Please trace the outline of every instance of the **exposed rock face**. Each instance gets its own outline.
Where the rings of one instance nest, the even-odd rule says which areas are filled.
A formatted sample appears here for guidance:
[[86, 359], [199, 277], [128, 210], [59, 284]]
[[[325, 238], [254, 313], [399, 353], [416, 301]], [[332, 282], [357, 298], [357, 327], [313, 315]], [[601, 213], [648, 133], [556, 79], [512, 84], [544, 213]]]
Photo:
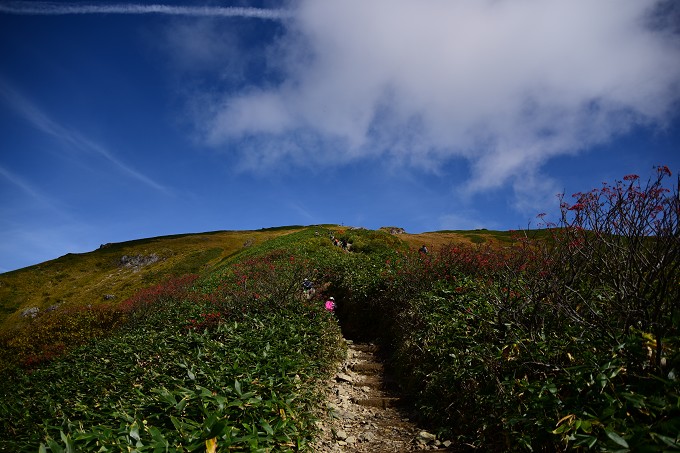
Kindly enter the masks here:
[[407, 232], [402, 228], [398, 227], [381, 227], [380, 229], [388, 232], [393, 235], [404, 234]]
[[39, 307], [30, 307], [23, 310], [22, 309], [21, 316], [24, 317], [29, 317], [34, 318], [38, 315], [39, 311]]
[[122, 267], [131, 268], [135, 270], [139, 270], [142, 267], [158, 262], [160, 258], [156, 253], [148, 255], [138, 255], [132, 256], [124, 255], [120, 258], [119, 262], [119, 266]]

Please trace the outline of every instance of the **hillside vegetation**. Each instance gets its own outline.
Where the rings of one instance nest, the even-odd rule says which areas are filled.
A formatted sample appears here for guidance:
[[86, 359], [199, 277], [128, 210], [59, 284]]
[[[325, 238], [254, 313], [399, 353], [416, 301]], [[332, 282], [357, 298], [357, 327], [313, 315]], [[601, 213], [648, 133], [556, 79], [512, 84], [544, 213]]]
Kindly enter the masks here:
[[[103, 244], [99, 249], [87, 253], [69, 254], [53, 260], [0, 275], [0, 332], [19, 327], [33, 314], [48, 311], [58, 306], [69, 307], [96, 304], [109, 300], [123, 301], [140, 289], [160, 283], [174, 276], [207, 273], [218, 264], [242, 255], [249, 248], [268, 241], [274, 238], [302, 230], [303, 226], [288, 226], [251, 231], [225, 231], [167, 236], [116, 243]], [[398, 234], [399, 238], [415, 248], [424, 243], [431, 247], [440, 246], [451, 242], [462, 243], [480, 243], [509, 242], [514, 240], [510, 232], [469, 231], [452, 231], [417, 234]]]
[[61, 305], [70, 307], [100, 303], [107, 299], [124, 300], [140, 289], [166, 280], [171, 277], [208, 271], [211, 267], [249, 247], [259, 244], [275, 237], [297, 231], [301, 228], [293, 226], [252, 231], [227, 231], [167, 236], [116, 243], [104, 244], [98, 249], [89, 253], [71, 254], [40, 264], [0, 275], [0, 331], [10, 329], [22, 324], [25, 320], [21, 315], [25, 310], [33, 308], [43, 311]]
[[[507, 233], [488, 231], [428, 233], [410, 236], [391, 228], [376, 231], [328, 225], [272, 230], [269, 238], [231, 249], [209, 259], [173, 263], [181, 272], [168, 272], [160, 284], [138, 285], [129, 297], [59, 305], [53, 311], [42, 310], [3, 331], [0, 342], [3, 363], [0, 390], [0, 451], [308, 451], [324, 408], [322, 386], [343, 354], [343, 337], [381, 342], [388, 365], [423, 423], [461, 450], [506, 451], [675, 451], [680, 449], [680, 237], [678, 190], [664, 185], [671, 171], [661, 166], [645, 185], [636, 174], [561, 202], [561, 219], [545, 222], [540, 232]], [[120, 245], [117, 253], [144, 255], [143, 243]], [[325, 311], [323, 301], [332, 295], [338, 300], [336, 312]], [[316, 291], [303, 294], [302, 280], [313, 280]], [[12, 278], [37, 271], [30, 268], [13, 273]], [[84, 258], [107, 254], [106, 247]], [[428, 254], [417, 250], [427, 244]]]

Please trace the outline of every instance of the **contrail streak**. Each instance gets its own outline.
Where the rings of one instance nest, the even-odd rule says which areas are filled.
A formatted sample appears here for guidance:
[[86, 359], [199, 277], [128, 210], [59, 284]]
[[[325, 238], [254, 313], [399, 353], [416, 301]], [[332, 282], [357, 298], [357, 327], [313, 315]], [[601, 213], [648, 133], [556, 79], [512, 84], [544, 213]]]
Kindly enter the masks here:
[[45, 196], [23, 180], [14, 174], [4, 168], [0, 165], [0, 177], [4, 178], [18, 187], [35, 199], [41, 202], [46, 205], [54, 205], [54, 203]]
[[283, 20], [293, 16], [289, 11], [277, 9], [266, 9], [246, 7], [181, 6], [176, 6], [157, 4], [146, 5], [138, 4], [118, 4], [100, 5], [48, 2], [9, 2], [0, 5], [0, 13], [23, 15], [67, 15], [90, 14], [128, 14], [132, 15], [147, 14], [153, 14], [183, 16], [212, 17], [230, 17], [251, 18], [269, 20]]
[[[125, 174], [159, 191], [168, 193], [168, 189], [121, 161], [111, 152], [99, 144], [78, 133], [63, 126], [49, 117], [0, 78], [0, 101], [4, 99], [16, 112], [22, 116], [37, 129], [73, 147], [82, 151], [98, 154]], [[7, 171], [0, 171], [1, 175], [30, 192], [26, 187], [18, 183], [16, 179], [12, 179]]]

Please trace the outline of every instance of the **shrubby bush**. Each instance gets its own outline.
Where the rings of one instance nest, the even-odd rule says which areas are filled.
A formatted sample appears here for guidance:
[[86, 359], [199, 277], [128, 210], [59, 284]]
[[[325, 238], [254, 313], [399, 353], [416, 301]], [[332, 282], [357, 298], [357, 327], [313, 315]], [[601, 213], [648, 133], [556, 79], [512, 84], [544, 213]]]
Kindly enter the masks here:
[[75, 347], [86, 343], [93, 338], [107, 334], [121, 325], [124, 321], [124, 312], [115, 304], [104, 303], [86, 307], [63, 307], [57, 310], [43, 313], [18, 330], [5, 331], [0, 338], [1, 362], [0, 371], [19, 365], [30, 368], [40, 365], [64, 354]]
[[465, 445], [500, 451], [519, 449], [550, 451], [577, 448], [660, 451], [680, 447], [680, 386], [678, 381], [680, 308], [678, 218], [680, 211], [677, 189], [663, 186], [671, 171], [661, 166], [644, 186], [635, 174], [591, 192], [575, 194], [573, 205], [561, 198], [561, 220], [544, 225], [551, 234], [548, 239], [530, 240], [530, 232], [518, 233], [517, 240], [503, 249], [484, 246], [448, 246], [425, 256], [414, 251], [396, 254], [381, 263], [365, 258], [337, 283], [342, 289], [348, 314], [373, 314], [371, 322], [392, 354], [391, 363], [408, 395], [412, 396], [422, 417]]
[[[351, 254], [329, 243], [329, 229], [309, 228], [242, 251], [199, 280], [193, 277], [143, 291], [124, 303], [74, 317], [76, 328], [62, 326], [64, 338], [75, 343], [89, 341], [107, 329], [118, 332], [28, 372], [17, 369], [5, 373], [0, 404], [0, 447], [28, 451], [43, 441], [45, 450], [110, 448], [146, 450], [239, 449], [288, 451], [302, 449], [313, 436], [313, 409], [319, 401], [315, 386], [342, 352], [336, 319], [322, 308], [322, 300], [331, 293], [338, 301], [337, 314], [346, 335], [380, 341], [388, 355], [388, 363], [422, 419], [462, 446], [490, 451], [595, 449], [606, 451], [660, 451], [680, 449], [680, 342], [679, 229], [680, 201], [677, 187], [665, 187], [671, 171], [661, 166], [645, 184], [634, 174], [590, 192], [574, 194], [574, 204], [561, 197], [561, 217], [532, 240], [533, 232], [518, 232], [515, 239], [494, 247], [488, 244], [442, 247], [426, 255], [406, 248], [394, 235], [363, 230], [332, 231], [353, 245]], [[312, 298], [302, 297], [300, 284], [307, 277], [318, 285]], [[34, 353], [28, 341], [18, 342], [25, 345], [24, 359]], [[57, 322], [48, 335], [57, 336]]]
[[102, 302], [83, 306], [61, 306], [54, 310], [41, 313], [19, 329], [15, 329], [4, 332], [0, 339], [1, 360], [0, 371], [18, 365], [29, 368], [48, 362], [65, 354], [76, 347], [83, 345], [93, 339], [109, 335], [124, 325], [130, 327], [147, 318], [155, 311], [167, 309], [166, 305], [187, 296], [191, 284], [199, 277], [195, 275], [185, 275], [142, 290], [121, 303]]
[[62, 357], [32, 370], [13, 369], [5, 372], [0, 392], [0, 450], [35, 451], [41, 443], [44, 451], [132, 450], [139, 451], [218, 451], [235, 449], [242, 451], [295, 451], [303, 449], [317, 431], [314, 422], [320, 402], [319, 380], [326, 378], [342, 352], [338, 322], [318, 304], [301, 297], [299, 276], [308, 270], [304, 260], [279, 249], [227, 268], [218, 276], [208, 276], [200, 281], [191, 275], [141, 291], [115, 308], [125, 322], [107, 337], [100, 337]]

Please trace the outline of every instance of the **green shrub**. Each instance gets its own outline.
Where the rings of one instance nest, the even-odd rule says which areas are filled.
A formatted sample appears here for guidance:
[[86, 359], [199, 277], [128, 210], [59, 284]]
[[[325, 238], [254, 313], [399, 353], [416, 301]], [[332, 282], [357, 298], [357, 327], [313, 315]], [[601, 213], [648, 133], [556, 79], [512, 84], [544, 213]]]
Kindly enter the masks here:
[[86, 343], [93, 338], [105, 335], [121, 326], [126, 320], [125, 314], [117, 305], [109, 303], [102, 303], [86, 307], [66, 307], [42, 314], [21, 328], [5, 332], [0, 340], [3, 363], [0, 371], [18, 365], [31, 368], [61, 355], [73, 348]]
[[[188, 451], [214, 441], [219, 449], [227, 449], [293, 451], [304, 446], [314, 434], [314, 411], [319, 397], [316, 382], [327, 375], [340, 354], [338, 325], [319, 305], [287, 305], [288, 309], [247, 311], [236, 321], [227, 319], [203, 330], [192, 328], [191, 320], [211, 306], [197, 304], [195, 299], [165, 304], [166, 310], [156, 310], [133, 328], [124, 328], [116, 335], [98, 340], [30, 373], [15, 370], [4, 383], [0, 400], [1, 437], [0, 448], [15, 451], [35, 451], [40, 441], [53, 452], [67, 444], [78, 450], [95, 450], [103, 447], [115, 450], [135, 448], [139, 451], [152, 451], [169, 446], [179, 451]], [[184, 327], [178, 327], [177, 318], [184, 319]]]
[[[5, 370], [0, 399], [0, 450], [35, 451], [40, 443], [45, 451], [84, 450], [189, 451], [206, 448], [258, 451], [296, 451], [304, 448], [317, 431], [314, 422], [320, 398], [319, 380], [327, 378], [343, 351], [337, 320], [316, 301], [301, 297], [300, 284], [303, 276], [313, 271], [310, 261], [280, 248], [216, 272], [198, 282], [195, 276], [186, 276], [141, 291], [115, 308], [109, 336], [93, 329], [96, 310], [86, 311], [91, 330], [88, 344], [29, 371], [16, 368]], [[78, 332], [62, 328], [65, 338], [74, 342]], [[301, 236], [306, 242], [312, 236]]]
[[392, 354], [390, 363], [407, 393], [413, 397], [421, 416], [461, 442], [490, 450], [558, 450], [578, 448], [657, 451], [680, 448], [680, 385], [676, 376], [680, 367], [680, 307], [678, 221], [680, 197], [661, 183], [671, 173], [663, 166], [643, 188], [634, 174], [600, 190], [576, 194], [577, 204], [563, 204], [561, 225], [549, 225], [550, 238], [528, 232], [504, 248], [448, 246], [427, 255], [405, 253], [389, 255], [383, 262], [376, 255], [355, 257], [333, 284], [344, 300], [339, 313], [346, 329], [348, 322], [362, 323], [363, 332], [378, 337]]

